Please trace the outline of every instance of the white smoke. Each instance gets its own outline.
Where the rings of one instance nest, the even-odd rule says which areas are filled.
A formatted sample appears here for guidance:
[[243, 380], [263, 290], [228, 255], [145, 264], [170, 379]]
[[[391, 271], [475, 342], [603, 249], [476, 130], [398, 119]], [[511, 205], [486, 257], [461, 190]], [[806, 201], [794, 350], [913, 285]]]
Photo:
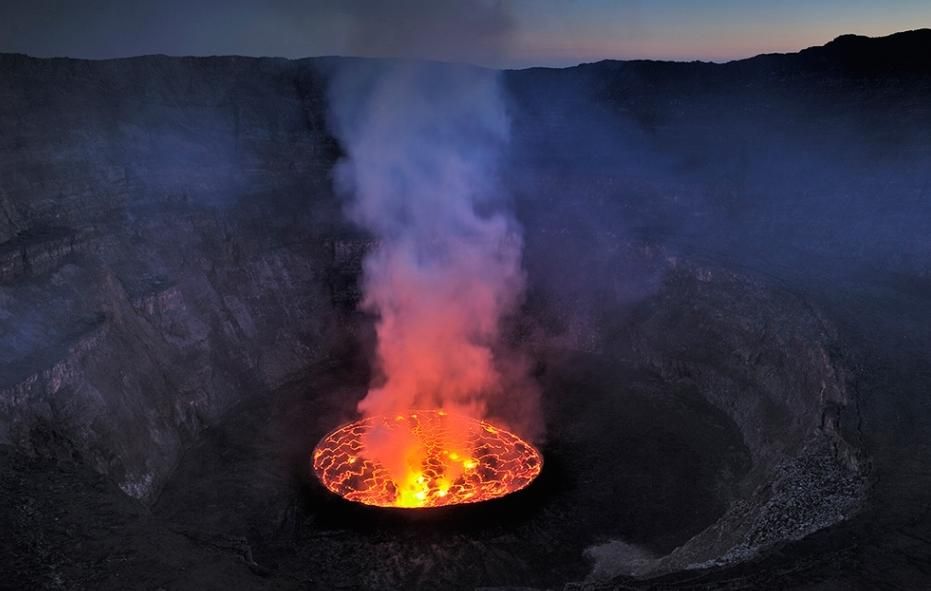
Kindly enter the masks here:
[[[502, 344], [501, 321], [520, 306], [525, 280], [521, 266], [522, 238], [500, 179], [500, 166], [509, 143], [510, 126], [501, 76], [495, 71], [470, 66], [415, 62], [369, 62], [356, 60], [339, 65], [330, 85], [331, 126], [347, 153], [336, 170], [336, 187], [349, 198], [348, 216], [378, 239], [379, 247], [365, 260], [363, 307], [377, 316], [377, 378], [358, 410], [367, 415], [394, 415], [417, 409], [444, 409], [483, 419], [491, 406], [506, 407], [519, 416], [498, 417], [530, 437], [539, 434], [538, 390], [527, 381], [523, 363]], [[424, 47], [455, 53], [469, 36], [486, 39], [489, 51], [500, 51], [507, 43], [512, 21], [503, 3], [483, 1], [468, 3], [410, 0], [397, 12], [375, 19], [370, 11], [359, 16], [355, 34], [369, 37], [367, 44], [390, 37], [403, 56], [423, 51]], [[396, 18], [412, 19], [421, 26], [392, 31], [372, 24]], [[369, 6], [369, 2], [355, 2], [348, 8]]]

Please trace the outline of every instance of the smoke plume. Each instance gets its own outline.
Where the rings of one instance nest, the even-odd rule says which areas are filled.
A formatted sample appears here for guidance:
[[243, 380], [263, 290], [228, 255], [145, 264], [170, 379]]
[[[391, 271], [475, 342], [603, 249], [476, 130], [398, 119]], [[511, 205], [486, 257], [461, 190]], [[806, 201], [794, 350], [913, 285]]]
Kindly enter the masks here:
[[490, 398], [503, 394], [502, 374], [511, 364], [500, 363], [500, 321], [520, 303], [524, 279], [521, 267], [521, 236], [499, 182], [498, 164], [509, 139], [509, 124], [498, 73], [469, 67], [410, 63], [360, 67], [334, 82], [335, 128], [349, 156], [337, 168], [337, 186], [352, 196], [349, 217], [377, 237], [379, 245], [364, 263], [364, 308], [377, 315], [377, 359], [381, 377], [358, 407], [366, 415], [386, 415], [422, 408], [437, 408], [483, 418]]
[[[499, 166], [509, 143], [509, 120], [499, 72], [468, 66], [415, 62], [356, 62], [341, 65], [330, 86], [331, 123], [347, 154], [336, 170], [336, 188], [349, 197], [349, 218], [372, 234], [379, 244], [364, 263], [362, 307], [376, 316], [378, 376], [358, 409], [367, 416], [400, 414], [418, 409], [441, 409], [482, 419], [501, 397], [521, 396], [521, 403], [497, 405], [521, 409], [521, 417], [507, 417], [509, 425], [531, 436], [539, 423], [535, 391], [522, 376], [522, 365], [502, 343], [501, 322], [520, 305], [525, 282], [521, 266], [522, 238], [501, 183]], [[508, 30], [508, 22], [493, 27], [500, 5], [480, 2], [488, 11], [485, 17], [463, 21], [480, 23], [482, 34]], [[436, 29], [423, 33], [431, 43], [441, 43]], [[440, 29], [455, 27], [454, 18], [438, 19]], [[461, 39], [462, 30], [449, 38]]]

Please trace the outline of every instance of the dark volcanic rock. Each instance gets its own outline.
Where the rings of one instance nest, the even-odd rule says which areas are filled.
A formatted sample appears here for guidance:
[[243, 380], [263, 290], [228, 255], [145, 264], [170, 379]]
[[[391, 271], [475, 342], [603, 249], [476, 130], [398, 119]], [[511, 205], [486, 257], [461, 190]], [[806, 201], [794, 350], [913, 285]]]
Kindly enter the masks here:
[[239, 59], [187, 60], [144, 58], [97, 63], [1, 56], [0, 166], [4, 172], [0, 200], [4, 223], [0, 230], [0, 317], [4, 346], [0, 364], [0, 440], [43, 454], [80, 456], [137, 498], [151, 498], [189, 440], [239, 400], [277, 387], [326, 354], [334, 321], [324, 280], [333, 255], [329, 244], [338, 211], [329, 191], [328, 171], [334, 148], [322, 130], [322, 85], [308, 71], [280, 61]]
[[608, 355], [618, 363], [634, 364], [655, 373], [665, 388], [694, 390], [721, 410], [738, 426], [752, 461], [752, 468], [741, 474], [728, 494], [728, 506], [712, 523], [661, 557], [630, 544], [630, 539], [614, 540], [590, 549], [598, 579], [620, 574], [649, 575], [659, 572], [717, 566], [751, 558], [766, 548], [805, 536], [856, 514], [864, 499], [863, 453], [856, 446], [859, 433], [841, 425], [841, 415], [850, 416], [847, 372], [839, 354], [838, 336], [828, 322], [796, 295], [708, 264], [698, 265], [672, 257], [657, 292], [617, 319], [602, 317], [581, 347]]

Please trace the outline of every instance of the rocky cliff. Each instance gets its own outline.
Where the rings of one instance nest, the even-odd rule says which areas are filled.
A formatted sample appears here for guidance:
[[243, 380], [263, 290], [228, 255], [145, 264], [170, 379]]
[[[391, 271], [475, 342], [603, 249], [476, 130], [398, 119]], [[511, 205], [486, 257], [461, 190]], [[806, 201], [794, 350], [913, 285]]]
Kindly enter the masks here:
[[233, 58], [203, 59], [143, 58], [111, 61], [41, 60], [8, 54], [0, 57], [0, 405], [0, 439], [36, 453], [74, 455], [112, 477], [127, 494], [151, 499], [186, 443], [236, 402], [283, 384], [326, 355], [337, 325], [324, 279], [331, 265], [340, 222], [327, 175], [337, 150], [324, 132], [323, 85], [312, 69], [291, 62]]

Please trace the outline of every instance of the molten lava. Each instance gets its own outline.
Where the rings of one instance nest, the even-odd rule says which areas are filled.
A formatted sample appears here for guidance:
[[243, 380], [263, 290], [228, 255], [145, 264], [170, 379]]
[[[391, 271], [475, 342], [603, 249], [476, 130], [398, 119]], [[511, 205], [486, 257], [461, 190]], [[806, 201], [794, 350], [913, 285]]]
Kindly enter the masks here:
[[313, 467], [317, 476], [329, 490], [351, 501], [383, 507], [419, 508], [478, 502], [500, 497], [524, 488], [541, 472], [542, 457], [534, 447], [513, 433], [479, 420], [440, 411], [418, 411], [407, 415], [367, 418], [340, 427], [325, 436], [313, 451]]

